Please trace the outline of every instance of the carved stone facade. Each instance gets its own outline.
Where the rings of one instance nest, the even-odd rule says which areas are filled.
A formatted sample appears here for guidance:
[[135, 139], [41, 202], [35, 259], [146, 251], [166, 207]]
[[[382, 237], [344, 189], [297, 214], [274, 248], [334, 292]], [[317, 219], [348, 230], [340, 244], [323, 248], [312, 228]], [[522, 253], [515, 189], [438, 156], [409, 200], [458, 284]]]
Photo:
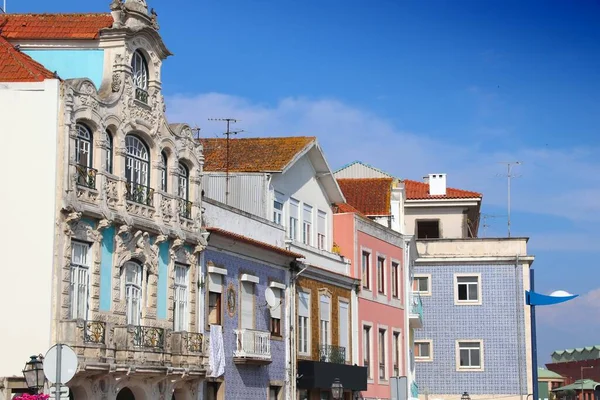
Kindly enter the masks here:
[[[56, 230], [55, 281], [61, 296], [54, 301], [53, 341], [60, 341], [74, 348], [80, 359], [79, 371], [69, 385], [76, 399], [115, 399], [120, 391], [127, 387], [139, 399], [198, 398], [198, 388], [205, 374], [205, 341], [198, 329], [198, 291], [200, 254], [207, 245], [202, 225], [201, 182], [203, 158], [201, 145], [195, 140], [188, 124], [167, 124], [161, 85], [162, 62], [170, 54], [159, 35], [156, 12], [149, 12], [145, 0], [113, 0], [109, 8], [114, 20], [113, 27], [99, 31], [98, 46], [104, 53], [104, 72], [100, 89], [86, 78], [63, 81], [61, 88], [61, 99], [58, 161], [63, 164], [61, 182], [57, 188], [58, 209]], [[84, 279], [74, 273], [74, 241], [87, 245], [87, 295], [85, 318], [73, 319], [75, 292], [85, 285]], [[184, 330], [175, 328], [175, 263], [187, 267], [187, 323]], [[129, 325], [132, 299], [126, 285], [126, 264], [132, 262], [139, 266], [140, 315]], [[128, 137], [133, 137], [146, 149], [143, 158], [132, 147]], [[83, 125], [90, 134], [83, 145], [80, 130]], [[141, 183], [134, 177], [142, 175], [146, 181]], [[132, 164], [139, 158], [143, 163]]]

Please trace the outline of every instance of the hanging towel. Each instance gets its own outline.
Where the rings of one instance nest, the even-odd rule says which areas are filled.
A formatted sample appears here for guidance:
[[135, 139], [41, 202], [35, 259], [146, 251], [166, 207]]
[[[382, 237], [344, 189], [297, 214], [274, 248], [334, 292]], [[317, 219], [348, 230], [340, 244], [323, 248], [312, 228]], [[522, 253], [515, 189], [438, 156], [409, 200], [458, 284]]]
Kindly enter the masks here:
[[210, 377], [218, 377], [223, 375], [225, 371], [225, 358], [223, 342], [222, 326], [218, 325], [211, 325], [210, 328], [209, 359], [209, 370], [207, 376]]

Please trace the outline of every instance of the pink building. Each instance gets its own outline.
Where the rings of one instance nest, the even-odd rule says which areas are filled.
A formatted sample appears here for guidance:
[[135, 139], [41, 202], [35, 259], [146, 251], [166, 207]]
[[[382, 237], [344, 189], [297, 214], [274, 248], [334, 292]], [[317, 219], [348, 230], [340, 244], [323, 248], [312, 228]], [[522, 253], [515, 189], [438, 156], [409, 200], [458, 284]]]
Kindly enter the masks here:
[[333, 219], [334, 229], [334, 242], [339, 248], [342, 255], [351, 260], [351, 270], [354, 277], [362, 280], [358, 300], [358, 326], [353, 327], [358, 333], [358, 346], [354, 346], [352, 360], [358, 360], [358, 365], [368, 366], [368, 390], [362, 393], [363, 398], [391, 398], [390, 378], [396, 376], [406, 376], [407, 352], [406, 346], [408, 331], [405, 307], [407, 296], [406, 278], [404, 272], [404, 256], [402, 235], [370, 219], [349, 204], [339, 204]]

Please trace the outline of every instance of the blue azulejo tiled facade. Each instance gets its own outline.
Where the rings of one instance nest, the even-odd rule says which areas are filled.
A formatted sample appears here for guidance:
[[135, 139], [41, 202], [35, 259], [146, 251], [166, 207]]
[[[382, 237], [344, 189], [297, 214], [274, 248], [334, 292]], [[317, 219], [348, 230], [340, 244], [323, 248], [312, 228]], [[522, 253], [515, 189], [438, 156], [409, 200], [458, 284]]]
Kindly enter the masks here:
[[[224, 393], [226, 399], [234, 399], [263, 400], [268, 398], [270, 388], [276, 388], [278, 397], [285, 394], [286, 366], [286, 338], [285, 323], [286, 313], [285, 290], [281, 289], [286, 281], [286, 265], [282, 263], [281, 267], [271, 264], [253, 260], [248, 257], [238, 256], [229, 252], [220, 252], [209, 247], [204, 254], [204, 260], [209, 277], [211, 266], [221, 271], [226, 270], [226, 274], [221, 275], [223, 289], [222, 314], [223, 338], [225, 358]], [[252, 362], [253, 355], [248, 353], [249, 362], [241, 361], [237, 351], [244, 346], [243, 339], [236, 334], [242, 327], [242, 302], [244, 301], [242, 284], [248, 276], [252, 276], [254, 288], [253, 310], [254, 314], [252, 330], [261, 335], [268, 334], [270, 342], [270, 362]], [[271, 333], [271, 313], [265, 297], [265, 292], [268, 287], [273, 288], [274, 282], [280, 289], [280, 331], [279, 335]], [[249, 351], [255, 350], [259, 352], [263, 350], [253, 348], [262, 340], [252, 337]], [[229, 293], [232, 289], [235, 294], [234, 307]], [[208, 325], [210, 321], [210, 309], [206, 315]]]
[[[428, 279], [428, 290], [421, 289], [424, 314], [423, 329], [415, 331], [416, 377], [420, 394], [439, 395], [459, 395], [465, 391], [472, 395], [527, 395], [526, 348], [524, 305], [523, 268], [515, 265], [474, 265], [464, 266], [450, 265], [436, 266], [416, 266], [415, 279]], [[466, 297], [472, 304], [459, 301]], [[476, 281], [479, 286], [467, 287]]]

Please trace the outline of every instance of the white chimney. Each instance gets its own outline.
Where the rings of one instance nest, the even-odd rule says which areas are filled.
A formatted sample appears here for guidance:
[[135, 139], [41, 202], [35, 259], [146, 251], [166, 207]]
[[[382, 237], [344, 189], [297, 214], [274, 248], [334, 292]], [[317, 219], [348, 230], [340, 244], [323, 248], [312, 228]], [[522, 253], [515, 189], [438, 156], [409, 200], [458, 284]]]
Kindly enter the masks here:
[[442, 196], [446, 195], [446, 173], [442, 174], [429, 174], [428, 178], [429, 188], [429, 194], [432, 195], [442, 195]]

